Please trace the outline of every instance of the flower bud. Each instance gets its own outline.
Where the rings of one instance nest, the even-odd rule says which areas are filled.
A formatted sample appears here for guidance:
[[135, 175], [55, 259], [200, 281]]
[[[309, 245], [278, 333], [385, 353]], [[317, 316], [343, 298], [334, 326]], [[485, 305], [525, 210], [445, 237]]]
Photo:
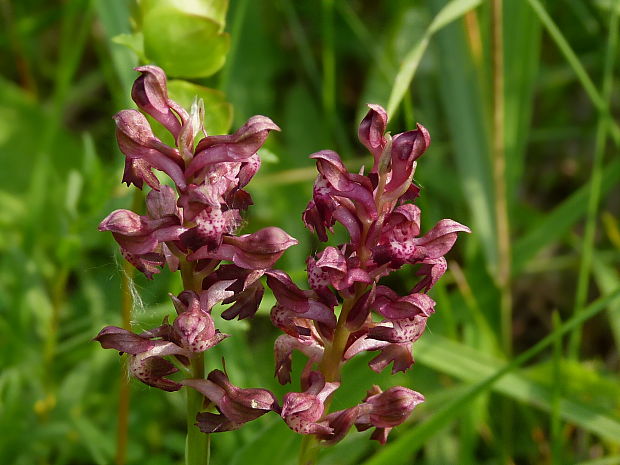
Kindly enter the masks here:
[[369, 111], [360, 124], [358, 132], [358, 137], [360, 141], [373, 155], [375, 160], [372, 172], [377, 172], [380, 157], [385, 147], [387, 142], [384, 135], [387, 125], [388, 118], [384, 109], [380, 105], [368, 104]]
[[393, 427], [402, 424], [408, 417], [416, 406], [425, 401], [424, 396], [417, 392], [401, 386], [395, 386], [381, 393], [372, 395], [366, 399], [365, 403], [371, 406], [371, 410], [369, 414], [370, 422], [374, 427]]
[[171, 105], [179, 113], [182, 120], [188, 119], [186, 112], [168, 98], [166, 75], [162, 69], [156, 66], [148, 65], [134, 69], [142, 73], [135, 81], [133, 85], [131, 94], [132, 98], [140, 109], [151, 116], [169, 130], [176, 139], [181, 129], [181, 123], [177, 117], [171, 110]]

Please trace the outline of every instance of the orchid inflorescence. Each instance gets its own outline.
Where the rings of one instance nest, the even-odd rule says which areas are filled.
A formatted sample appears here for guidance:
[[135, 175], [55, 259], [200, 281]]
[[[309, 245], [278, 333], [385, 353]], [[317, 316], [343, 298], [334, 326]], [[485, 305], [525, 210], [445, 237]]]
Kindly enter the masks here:
[[[178, 315], [175, 320], [140, 334], [109, 325], [95, 338], [105, 347], [129, 354], [129, 372], [144, 383], [169, 392], [187, 387], [205, 396], [205, 408], [196, 416], [197, 426], [205, 433], [229, 431], [270, 411], [280, 415], [292, 430], [328, 444], [341, 440], [353, 425], [360, 431], [375, 427], [372, 438], [384, 444], [391, 429], [405, 421], [424, 396], [406, 387], [380, 388], [374, 385], [359, 405], [329, 413], [330, 398], [340, 385], [342, 365], [362, 351], [379, 352], [368, 365], [378, 373], [391, 364], [393, 374], [413, 366], [412, 345], [422, 334], [436, 303], [427, 294], [447, 269], [445, 254], [454, 246], [458, 232], [470, 232], [467, 227], [446, 218], [420, 237], [420, 209], [413, 203], [420, 191], [413, 181], [417, 159], [427, 150], [431, 139], [424, 126], [392, 136], [386, 132], [387, 116], [382, 106], [372, 105], [359, 127], [359, 139], [373, 155], [373, 168], [367, 173], [349, 173], [337, 153], [326, 149], [312, 155], [319, 173], [314, 184], [313, 197], [303, 214], [303, 223], [325, 243], [337, 222], [347, 230], [349, 242], [327, 247], [307, 260], [308, 290], [300, 289], [284, 271], [273, 268], [286, 249], [298, 242], [278, 227], [267, 227], [252, 234], [237, 235], [243, 213], [253, 202], [245, 188], [261, 165], [257, 153], [271, 131], [280, 129], [267, 116], [254, 116], [232, 135], [207, 136], [203, 128], [204, 108], [196, 101], [189, 113], [168, 97], [165, 73], [156, 66], [143, 66], [131, 92], [138, 107], [172, 133], [176, 146], [171, 148], [155, 136], [146, 117], [137, 110], [122, 110], [115, 117], [119, 147], [126, 157], [123, 181], [142, 189], [145, 183], [152, 188], [146, 198], [147, 215], [142, 216], [128, 210], [116, 210], [101, 222], [99, 230], [112, 232], [125, 258], [150, 279], [165, 265], [172, 271], [181, 271], [185, 290], [171, 299]], [[257, 312], [264, 292], [263, 277], [277, 300], [271, 311], [272, 323], [284, 333], [275, 340], [276, 377], [281, 384], [291, 383], [292, 353], [299, 350], [308, 360], [301, 373], [301, 392], [288, 392], [280, 404], [274, 394], [263, 388], [243, 389], [233, 385], [224, 371], [213, 370], [204, 378], [171, 378], [198, 355], [229, 337], [217, 330], [212, 311], [217, 304], [233, 304], [220, 314], [225, 320], [250, 318]], [[405, 265], [417, 265], [418, 283], [403, 297], [380, 280]], [[161, 183], [152, 170], [166, 173], [176, 188]]]

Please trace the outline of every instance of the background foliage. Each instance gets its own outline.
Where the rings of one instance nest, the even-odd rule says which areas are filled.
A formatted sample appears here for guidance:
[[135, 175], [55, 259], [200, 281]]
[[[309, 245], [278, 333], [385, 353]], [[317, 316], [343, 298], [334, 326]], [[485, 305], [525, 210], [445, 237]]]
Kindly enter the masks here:
[[[120, 183], [123, 159], [116, 146], [111, 115], [128, 105], [134, 66], [144, 59], [168, 67], [170, 75], [187, 80], [172, 84], [174, 96], [187, 105], [196, 92], [205, 98], [211, 133], [222, 133], [256, 113], [271, 116], [285, 131], [271, 136], [262, 169], [250, 188], [256, 204], [248, 216], [248, 230], [276, 224], [301, 241], [279, 262], [295, 279], [304, 277], [304, 258], [319, 245], [302, 227], [300, 214], [310, 196], [314, 170], [307, 154], [333, 147], [354, 167], [368, 161], [354, 135], [368, 101], [388, 106], [395, 134], [422, 122], [434, 137], [430, 151], [419, 161], [417, 180], [422, 187], [423, 229], [446, 216], [471, 226], [475, 233], [459, 240], [449, 272], [432, 294], [439, 304], [425, 336], [415, 345], [416, 367], [396, 380], [370, 372], [363, 357], [349, 364], [334, 408], [353, 405], [373, 382], [388, 387], [396, 381], [424, 393], [428, 400], [382, 449], [367, 440], [368, 433], [355, 434], [323, 455], [321, 464], [611, 464], [620, 463], [620, 299], [619, 158], [620, 130], [614, 119], [620, 97], [612, 82], [617, 72], [617, 0], [505, 1], [500, 29], [490, 2], [478, 0], [372, 1], [352, 0], [266, 1], [232, 0], [226, 16], [226, 1], [205, 2], [143, 1], [139, 7], [120, 0], [2, 1], [0, 103], [0, 464], [124, 464], [117, 454], [118, 388], [124, 376], [118, 356], [90, 341], [103, 325], [121, 323], [123, 266], [112, 238], [95, 230], [108, 211], [138, 203]], [[132, 382], [127, 464], [173, 465], [182, 461], [185, 434], [182, 395], [160, 392]], [[271, 299], [267, 295], [260, 314], [249, 324], [224, 327], [233, 337], [207, 355], [214, 368], [224, 354], [231, 379], [239, 386], [264, 386], [283, 394], [273, 377], [272, 345], [276, 332], [267, 320]], [[274, 416], [268, 415], [238, 431], [214, 437], [213, 463], [294, 464], [300, 441]], [[135, 329], [156, 326], [172, 309], [166, 293], [180, 289], [177, 278], [165, 273], [153, 282], [134, 277], [132, 322]], [[494, 79], [504, 77], [503, 99], [493, 99]], [[499, 56], [494, 53], [492, 35], [499, 30], [504, 43]], [[405, 290], [411, 277], [402, 274], [395, 286]], [[493, 170], [499, 160], [506, 163], [505, 177]]]

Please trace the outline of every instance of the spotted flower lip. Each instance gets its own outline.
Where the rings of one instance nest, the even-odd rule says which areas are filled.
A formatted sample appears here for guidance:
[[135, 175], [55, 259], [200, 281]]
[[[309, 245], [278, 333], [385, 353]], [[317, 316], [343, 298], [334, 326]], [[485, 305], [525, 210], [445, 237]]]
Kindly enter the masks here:
[[426, 260], [434, 260], [443, 257], [453, 246], [456, 241], [458, 232], [472, 232], [469, 228], [455, 221], [448, 219], [443, 219], [436, 224], [428, 233], [420, 237], [410, 237], [405, 240], [399, 240], [392, 235], [388, 234], [382, 238], [382, 243], [373, 248], [373, 258], [378, 263], [386, 263], [390, 261], [399, 266], [405, 263], [413, 264], [422, 262]]
[[288, 393], [284, 396], [281, 414], [282, 417], [291, 429], [301, 434], [330, 434], [334, 431], [328, 425], [326, 421], [320, 421], [324, 411], [324, 404], [327, 398], [338, 388], [340, 383], [336, 382], [325, 382], [323, 375], [319, 372], [312, 372], [310, 376], [308, 388], [303, 392], [292, 392]]
[[368, 178], [359, 175], [348, 173], [338, 154], [330, 150], [324, 150], [313, 154], [309, 157], [317, 160], [317, 169], [326, 179], [331, 189], [331, 194], [336, 196], [348, 198], [357, 202], [361, 207], [366, 217], [374, 221], [378, 216], [372, 192], [372, 186]]
[[170, 295], [179, 315], [174, 321], [173, 328], [180, 345], [193, 353], [203, 352], [216, 345], [229, 336], [220, 332], [215, 328], [215, 324], [210, 314], [211, 308], [217, 303], [232, 295], [234, 293], [224, 290], [231, 284], [230, 280], [215, 284], [199, 296], [194, 291], [184, 291], [177, 297]]
[[377, 287], [375, 299], [373, 305], [379, 314], [390, 320], [409, 319], [418, 315], [422, 315], [428, 318], [434, 311], [435, 301], [426, 294], [420, 293], [414, 293], [401, 297], [394, 291], [388, 287], [382, 285]]

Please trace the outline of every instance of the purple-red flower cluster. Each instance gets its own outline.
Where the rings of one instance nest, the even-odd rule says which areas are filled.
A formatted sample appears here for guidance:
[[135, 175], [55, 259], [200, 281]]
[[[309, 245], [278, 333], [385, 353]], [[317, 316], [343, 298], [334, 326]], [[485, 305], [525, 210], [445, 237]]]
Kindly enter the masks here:
[[[304, 224], [323, 241], [327, 241], [329, 233], [338, 222], [348, 231], [349, 241], [335, 246], [329, 246], [307, 260], [308, 291], [299, 289], [283, 271], [273, 270], [267, 272], [267, 281], [277, 300], [271, 314], [272, 322], [284, 332], [275, 343], [276, 375], [282, 384], [290, 382], [292, 352], [298, 350], [309, 359], [302, 373], [303, 393], [291, 393], [285, 398], [281, 414], [292, 429], [303, 434], [315, 434], [327, 443], [341, 440], [353, 424], [360, 430], [375, 427], [372, 438], [384, 443], [390, 429], [405, 420], [415, 405], [423, 401], [422, 395], [401, 386], [382, 391], [376, 386], [362, 403], [349, 409], [328, 414], [325, 410], [326, 401], [339, 386], [341, 365], [363, 351], [375, 351], [379, 353], [368, 365], [378, 373], [392, 363], [392, 373], [406, 370], [413, 365], [412, 344], [423, 334], [427, 319], [434, 311], [435, 302], [427, 293], [446, 270], [445, 254], [452, 248], [459, 232], [470, 232], [469, 228], [451, 220], [443, 219], [424, 235], [420, 235], [421, 209], [411, 202], [419, 195], [419, 188], [412, 182], [417, 160], [430, 145], [430, 137], [426, 129], [418, 124], [416, 129], [392, 136], [386, 134], [387, 116], [383, 108], [377, 105], [369, 105], [370, 109], [359, 128], [359, 139], [373, 155], [374, 163], [369, 173], [349, 173], [337, 153], [326, 149], [310, 156], [317, 161], [318, 175], [314, 184], [313, 197], [303, 214]], [[380, 282], [382, 278], [399, 269], [404, 265], [416, 265], [419, 279], [407, 295], [402, 296]]]
[[[146, 196], [146, 216], [124, 209], [114, 211], [101, 222], [99, 230], [111, 232], [120, 246], [123, 256], [150, 279], [166, 264], [171, 271], [181, 270], [188, 288], [176, 296], [171, 296], [177, 315], [172, 325], [165, 321], [157, 328], [138, 334], [113, 326], [105, 327], [96, 338], [103, 347], [129, 354], [129, 372], [143, 383], [168, 391], [176, 391], [185, 385], [193, 387], [208, 397], [225, 417], [219, 420], [219, 430], [232, 428], [278, 405], [272, 395], [256, 389], [247, 391], [232, 387], [223, 373], [215, 371], [205, 380], [186, 379], [177, 381], [170, 377], [179, 371], [186, 372], [192, 358], [214, 346], [227, 337], [216, 328], [212, 310], [217, 303], [232, 304], [221, 314], [224, 319], [248, 318], [256, 313], [264, 292], [260, 278], [296, 240], [277, 227], [268, 227], [251, 234], [236, 235], [243, 213], [253, 202], [245, 188], [261, 165], [257, 152], [271, 131], [280, 129], [266, 116], [254, 116], [233, 134], [208, 136], [203, 127], [204, 112], [201, 102], [195, 102], [190, 113], [168, 97], [166, 77], [160, 67], [144, 66], [137, 69], [141, 74], [134, 83], [131, 96], [139, 108], [167, 129], [176, 143], [171, 147], [156, 137], [145, 115], [138, 110], [123, 110], [114, 117], [119, 147], [126, 157], [123, 181], [142, 189], [146, 183], [152, 190]], [[205, 414], [197, 420], [204, 431], [209, 430], [209, 416]], [[174, 187], [161, 182], [155, 171], [165, 173]]]
[[[175, 147], [168, 146], [155, 136], [146, 117], [138, 110], [122, 110], [114, 118], [117, 127], [116, 134], [120, 149], [126, 157], [123, 181], [141, 189], [145, 183], [153, 189], [147, 196], [147, 216], [141, 216], [129, 210], [116, 210], [101, 222], [99, 230], [112, 232], [119, 245], [125, 258], [150, 279], [166, 263], [173, 272], [178, 269], [181, 257], [198, 262], [198, 268], [213, 270], [219, 260], [231, 261], [241, 269], [264, 269], [272, 266], [285, 249], [297, 242], [279, 228], [272, 227], [241, 236], [234, 235], [241, 222], [241, 214], [252, 202], [250, 194], [244, 189], [260, 167], [260, 159], [257, 153], [271, 130], [279, 131], [279, 127], [265, 116], [254, 116], [232, 135], [206, 136], [203, 125], [204, 110], [198, 102], [194, 104], [189, 115], [179, 104], [168, 98], [165, 73], [155, 65], [136, 68], [143, 74], [134, 83], [132, 97], [139, 108], [164, 126], [175, 139]], [[171, 179], [176, 189], [161, 184], [153, 170], [161, 171]], [[195, 139], [205, 133], [196, 145]]]
[[[139, 334], [109, 325], [95, 338], [104, 347], [128, 354], [130, 374], [147, 384], [169, 392], [189, 387], [204, 395], [211, 409], [197, 414], [197, 426], [205, 433], [229, 431], [274, 410], [292, 430], [330, 444], [341, 440], [353, 425], [360, 431], [375, 427], [371, 437], [385, 444], [390, 429], [401, 424], [424, 398], [421, 394], [404, 387], [393, 387], [384, 391], [374, 385], [359, 405], [329, 413], [331, 398], [340, 386], [342, 364], [363, 351], [379, 352], [368, 364], [378, 373], [391, 364], [392, 373], [409, 369], [413, 364], [412, 345], [422, 334], [436, 302], [427, 294], [446, 270], [445, 254], [452, 248], [459, 232], [469, 232], [469, 228], [446, 218], [421, 236], [421, 211], [413, 202], [420, 192], [413, 180], [416, 164], [431, 142], [424, 126], [391, 137], [386, 131], [387, 115], [381, 106], [373, 105], [359, 127], [359, 138], [374, 157], [370, 172], [349, 173], [337, 153], [327, 150], [313, 154], [319, 174], [314, 184], [313, 196], [302, 216], [304, 223], [323, 243], [338, 222], [348, 231], [348, 242], [328, 247], [307, 259], [308, 290], [300, 289], [285, 272], [272, 268], [284, 252], [298, 242], [278, 227], [268, 227], [251, 234], [237, 235], [243, 213], [253, 201], [245, 188], [261, 165], [257, 153], [271, 131], [280, 129], [268, 117], [254, 116], [232, 135], [207, 136], [203, 126], [204, 110], [197, 101], [189, 113], [168, 97], [165, 72], [154, 66], [143, 66], [131, 92], [138, 107], [168, 130], [176, 143], [171, 147], [155, 136], [145, 115], [138, 110], [123, 110], [115, 116], [118, 144], [126, 158], [123, 182], [142, 189], [145, 183], [152, 189], [146, 197], [146, 216], [125, 209], [112, 212], [100, 223], [99, 230], [112, 232], [125, 258], [150, 279], [166, 264], [171, 271], [181, 271], [186, 289], [171, 300], [178, 314], [171, 325], [166, 319], [160, 327]], [[228, 337], [217, 329], [212, 313], [215, 304], [231, 304], [220, 316], [228, 320], [249, 318], [255, 315], [265, 290], [260, 279], [265, 279], [277, 301], [270, 314], [273, 324], [284, 332], [275, 342], [276, 376], [282, 385], [291, 381], [292, 355], [296, 349], [308, 358], [301, 375], [301, 392], [288, 392], [280, 404], [270, 391], [259, 388], [245, 389], [234, 386], [223, 371], [213, 369], [204, 380], [189, 375], [181, 379], [178, 372], [189, 373], [190, 360]], [[418, 281], [405, 296], [397, 293], [381, 280], [406, 265], [415, 265]], [[172, 182], [163, 184], [154, 171], [165, 173]]]

